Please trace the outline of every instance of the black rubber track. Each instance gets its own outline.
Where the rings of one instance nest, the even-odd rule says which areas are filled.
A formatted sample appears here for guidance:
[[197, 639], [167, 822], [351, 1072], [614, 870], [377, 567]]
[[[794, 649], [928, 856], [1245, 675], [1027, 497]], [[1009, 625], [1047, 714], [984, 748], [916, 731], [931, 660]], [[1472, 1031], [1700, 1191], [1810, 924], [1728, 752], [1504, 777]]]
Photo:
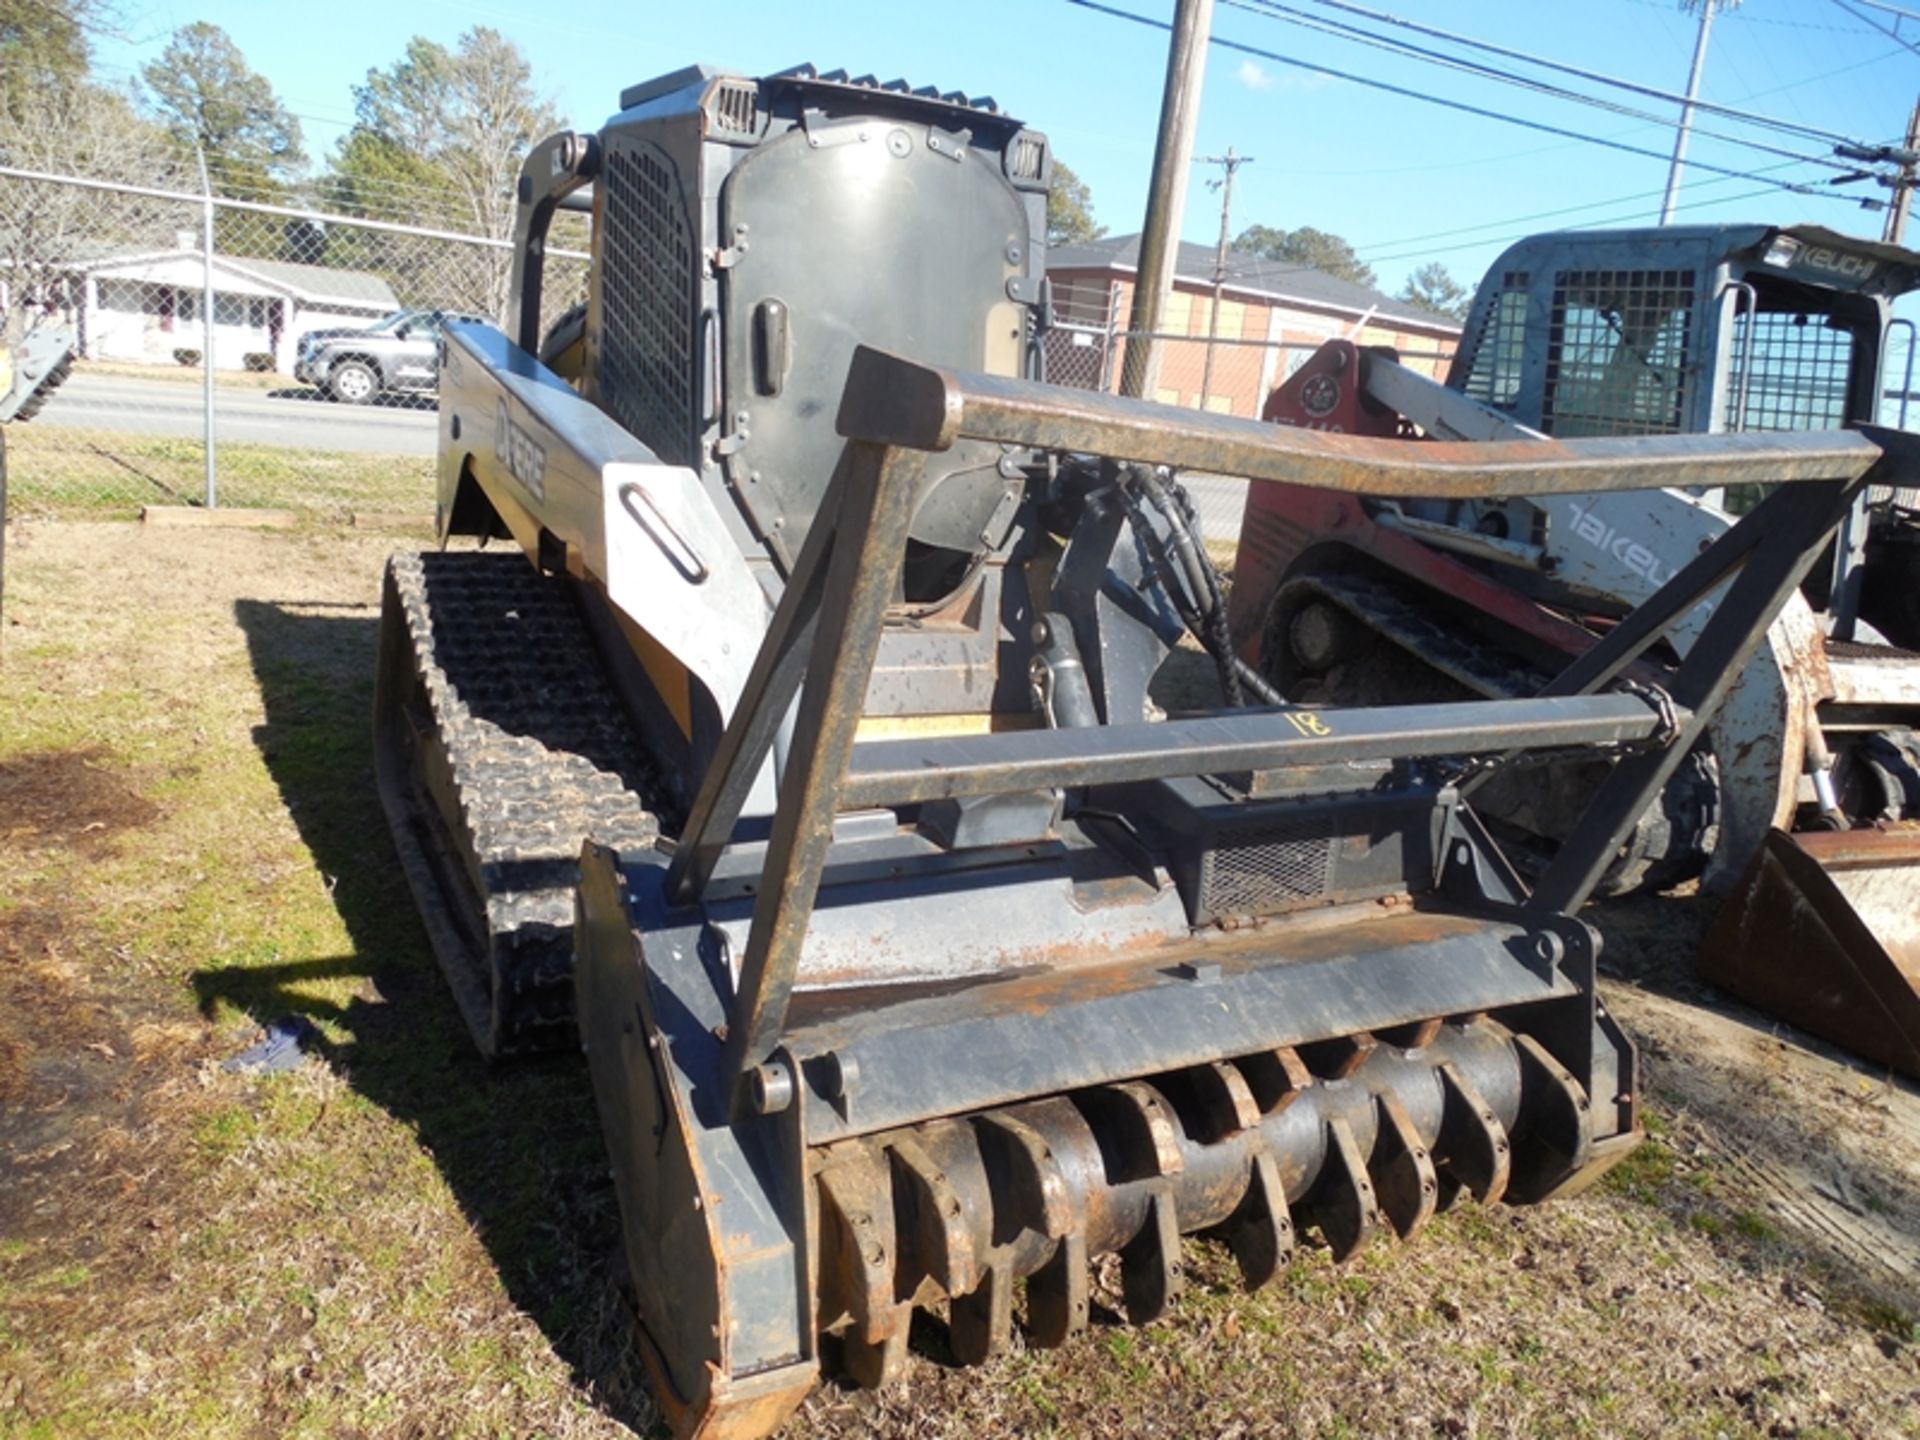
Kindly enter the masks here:
[[494, 1056], [574, 1044], [572, 924], [578, 856], [587, 837], [629, 853], [652, 847], [660, 831], [652, 803], [659, 793], [658, 775], [615, 692], [565, 580], [540, 574], [517, 551], [397, 554], [387, 562], [375, 714], [378, 785], [400, 857], [433, 945], [482, 1052]]

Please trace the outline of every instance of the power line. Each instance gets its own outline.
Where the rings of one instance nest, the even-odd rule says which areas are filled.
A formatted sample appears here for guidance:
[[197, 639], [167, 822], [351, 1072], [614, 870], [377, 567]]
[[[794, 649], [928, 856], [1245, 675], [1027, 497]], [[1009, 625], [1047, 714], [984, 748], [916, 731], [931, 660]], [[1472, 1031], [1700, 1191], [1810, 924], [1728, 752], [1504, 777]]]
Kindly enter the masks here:
[[[1859, 35], [1870, 33], [1855, 26], [1826, 25], [1813, 22], [1798, 21], [1759, 15], [1744, 11], [1729, 12], [1730, 17], [1748, 23], [1754, 23], [1837, 34]], [[1671, 14], [1673, 9], [1672, 0], [1622, 0], [1622, 2]]]
[[[1595, 209], [1610, 208], [1660, 197], [1662, 189], [1623, 195], [1566, 207], [1503, 218], [1475, 225], [1353, 246], [1355, 257], [1367, 263], [1389, 263], [1502, 243], [1534, 232], [1531, 223]], [[1768, 187], [1736, 195], [1696, 197], [1675, 208], [1689, 209], [1718, 204], [1735, 204], [1776, 193]], [[1629, 211], [1563, 228], [1584, 229], [1632, 220], [1638, 212]], [[1270, 262], [1261, 272], [1269, 277], [1308, 272], [1316, 267], [1296, 265], [1275, 268]], [[1436, 246], [1431, 241], [1483, 230], [1505, 232]], [[1687, 182], [1682, 188], [1693, 191], [1729, 183], [1731, 176]], [[1421, 247], [1402, 252], [1403, 245]], [[1769, 169], [1787, 168], [1783, 164]]]
[[[1210, 42], [1224, 49], [1463, 113], [1666, 163], [1668, 156], [1656, 151], [1509, 114], [1289, 56], [1257, 46], [1216, 36]], [[1168, 29], [1168, 23], [1093, 0], [1065, 0], [1068, 4], [1161, 31]], [[1848, 198], [1808, 184], [1781, 181], [1771, 182], [1776, 188], [1805, 196], [1844, 200]], [[1736, 178], [1752, 180], [1762, 178], [1751, 171], [1699, 162], [1693, 168]], [[1809, 163], [1821, 163], [1807, 157]]]
[[[1338, 175], [1349, 177], [1388, 175], [1466, 168], [1529, 158], [1570, 148], [1570, 144], [1565, 142], [1496, 155], [1486, 155], [1446, 162], [1424, 162], [1409, 165], [1365, 168], [1311, 169], [1289, 166], [1278, 170], [1278, 174], [1314, 176]], [[1889, 49], [1869, 58], [1740, 96], [1741, 101], [1749, 101], [1814, 84], [1896, 57], [1900, 51]], [[1626, 2], [1665, 8], [1664, 0], [1626, 0]], [[1638, 125], [1614, 133], [1619, 136], [1637, 134], [1649, 127]], [[1788, 167], [1784, 164], [1761, 167], [1757, 173], [1765, 174]], [[1657, 128], [1668, 129], [1671, 123], [1662, 119]], [[1898, 144], [1898, 136], [1887, 138], [1885, 144]], [[1743, 9], [1728, 13], [1736, 17], [1747, 14]]]
[[[1587, 106], [1666, 128], [1672, 123], [1664, 116], [1473, 61], [1370, 32], [1336, 21], [1322, 20], [1274, 0], [1222, 0], [1227, 5], [1265, 19], [1286, 23], [1385, 50], [1389, 53], [1417, 59], [1554, 98]], [[1852, 168], [1822, 157], [1809, 157], [1777, 146], [1695, 126], [1696, 131], [1705, 137], [1750, 148], [1765, 154], [1824, 164], [1839, 171]]]
[[[1356, 247], [1357, 253], [1367, 257], [1380, 250], [1396, 248], [1486, 230], [1504, 230], [1516, 225], [1598, 209], [1605, 209], [1660, 197], [1664, 192], [1662, 188], [1537, 212], [1412, 236]], [[1687, 184], [1683, 189], [1696, 189], [1731, 183], [1730, 177], [1717, 177]], [[1713, 196], [1689, 203], [1720, 203]], [[1771, 190], [1761, 190], [1757, 194], [1771, 194]], [[1744, 197], [1720, 197], [1721, 200]], [[1477, 241], [1468, 243], [1492, 243]]]
[[[1316, 5], [1345, 12], [1453, 43], [1670, 103], [1686, 103], [1686, 96], [1651, 86], [1414, 21], [1343, 0], [1309, 0]], [[1723, 104], [1696, 99], [1691, 102], [1698, 110], [1828, 143], [1860, 143], [1852, 137]], [[1288, 9], [1272, 0], [1258, 0], [1265, 8]]]
[[[1538, 232], [1531, 228], [1517, 228], [1491, 236], [1387, 254], [1378, 254], [1370, 250], [1356, 251], [1369, 265], [1427, 258], [1485, 246], [1504, 245]], [[1751, 199], [1767, 197], [1775, 193], [1770, 189], [1762, 188], [1734, 195], [1697, 198], [1677, 205], [1675, 210], [1689, 210], [1714, 205], [1738, 204]], [[1557, 228], [1575, 230], [1602, 228], [1633, 221], [1642, 213], [1636, 210], [1622, 212]], [[1560, 212], [1544, 212], [1532, 217], [1515, 217], [1504, 224], [1520, 226], [1530, 219], [1549, 218]], [[1314, 268], [1302, 266], [1281, 272], [1267, 271], [1268, 274], [1289, 273]], [[1603, 203], [1612, 204], [1648, 197], [1636, 196]], [[1701, 184], [1724, 183], [1720, 181], [1708, 181]]]
[[[287, 108], [286, 112], [295, 119], [308, 121], [334, 128], [353, 129], [358, 123], [357, 118], [339, 114], [325, 115]], [[115, 72], [136, 82], [144, 82], [144, 66], [137, 66], [91, 58], [89, 65], [89, 72]]]
[[[1530, 228], [1517, 228], [1497, 235], [1387, 254], [1378, 254], [1371, 248], [1357, 248], [1355, 254], [1371, 268], [1374, 263], [1387, 264], [1407, 260], [1425, 260], [1436, 256], [1489, 246], [1504, 246], [1538, 232]], [[1680, 211], [1712, 205], [1738, 204], [1748, 200], [1770, 196], [1775, 192], [1768, 187], [1733, 195], [1697, 198], [1675, 206]], [[1558, 228], [1581, 230], [1602, 228], [1634, 220], [1640, 212], [1628, 211]], [[1314, 271], [1317, 267], [1302, 265], [1276, 267], [1269, 264], [1262, 267], [1261, 276], [1267, 279]], [[1493, 223], [1511, 226], [1524, 226], [1528, 220], [1552, 217], [1563, 212], [1550, 211]], [[1648, 198], [1644, 196], [1627, 196], [1599, 204], [1615, 204]], [[1725, 181], [1704, 181], [1699, 184], [1717, 184]]]
[[1858, 3], [1868, 8], [1890, 13], [1900, 18], [1910, 19], [1920, 21], [1920, 12], [1907, 9], [1888, 3], [1884, 0], [1857, 0]]
[[[1899, 33], [1897, 19], [1894, 27], [1889, 27], [1870, 17], [1861, 13], [1845, 0], [1830, 0], [1839, 8], [1916, 54], [1920, 54], [1920, 46]], [[1903, 18], [1920, 19], [1920, 15], [1885, 5], [1874, 5], [1873, 8], [1887, 10]]]
[[[1385, 255], [1369, 255], [1367, 263], [1392, 263], [1483, 246], [1507, 243], [1536, 232], [1523, 228], [1494, 236]], [[1770, 196], [1776, 192], [1766, 187], [1735, 195], [1701, 198], [1676, 205], [1675, 210], [1687, 210], [1712, 205], [1737, 204], [1752, 199]], [[1642, 212], [1627, 211], [1558, 228], [1580, 230], [1607, 227], [1635, 220]]]

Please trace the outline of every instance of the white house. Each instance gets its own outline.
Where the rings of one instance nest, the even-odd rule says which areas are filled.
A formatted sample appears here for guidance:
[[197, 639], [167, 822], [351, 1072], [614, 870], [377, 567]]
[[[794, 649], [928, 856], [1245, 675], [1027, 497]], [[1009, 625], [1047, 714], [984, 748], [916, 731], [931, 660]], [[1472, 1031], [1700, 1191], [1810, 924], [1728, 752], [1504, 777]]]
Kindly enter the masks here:
[[[214, 296], [214, 364], [221, 369], [269, 369], [292, 374], [299, 337], [318, 328], [364, 325], [401, 307], [385, 279], [366, 271], [216, 254], [212, 261]], [[110, 254], [72, 265], [68, 288], [80, 337], [79, 351], [86, 358], [173, 364], [196, 359], [205, 341], [200, 312], [206, 273], [196, 237], [183, 233], [178, 248]]]

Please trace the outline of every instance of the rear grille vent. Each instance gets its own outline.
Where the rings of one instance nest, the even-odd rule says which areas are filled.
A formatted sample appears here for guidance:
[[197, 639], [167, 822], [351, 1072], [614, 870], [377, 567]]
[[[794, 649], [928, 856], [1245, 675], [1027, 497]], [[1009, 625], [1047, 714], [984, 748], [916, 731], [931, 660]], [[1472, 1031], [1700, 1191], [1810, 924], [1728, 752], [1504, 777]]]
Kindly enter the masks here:
[[1308, 834], [1293, 826], [1244, 831], [1206, 854], [1202, 875], [1202, 913], [1214, 916], [1259, 915], [1296, 902], [1319, 900], [1333, 889], [1333, 842], [1329, 836]]
[[1010, 178], [1019, 181], [1038, 181], [1044, 165], [1046, 149], [1044, 142], [1030, 134], [1020, 134], [1007, 151], [1006, 172]]
[[734, 134], [748, 135], [755, 131], [758, 93], [757, 85], [724, 80], [715, 87], [708, 100], [707, 110], [716, 130]]
[[598, 381], [601, 399], [623, 426], [669, 464], [692, 464], [695, 449], [693, 337], [697, 253], [674, 172], [663, 153], [650, 145], [615, 148], [607, 159], [604, 185], [607, 216], [601, 272], [602, 329]]
[[1466, 394], [1487, 404], [1511, 411], [1520, 398], [1524, 372], [1529, 276], [1524, 272], [1503, 272], [1499, 290], [1488, 307], [1474, 347], [1470, 369], [1464, 387]]

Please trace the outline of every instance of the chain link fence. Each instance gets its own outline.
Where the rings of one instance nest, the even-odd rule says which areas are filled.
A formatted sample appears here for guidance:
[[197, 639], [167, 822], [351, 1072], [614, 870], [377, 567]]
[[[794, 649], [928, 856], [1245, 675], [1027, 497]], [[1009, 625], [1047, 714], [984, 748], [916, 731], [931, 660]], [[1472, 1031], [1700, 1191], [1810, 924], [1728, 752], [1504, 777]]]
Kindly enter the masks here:
[[[451, 317], [504, 321], [511, 271], [510, 241], [456, 230], [439, 194], [383, 193], [374, 197], [382, 214], [409, 213], [445, 223], [400, 223], [352, 211], [346, 197], [317, 194], [301, 207], [235, 195], [199, 193], [174, 169], [153, 186], [0, 167], [0, 345], [47, 321], [72, 325], [79, 339], [75, 371], [33, 422], [9, 429], [10, 504], [19, 512], [128, 517], [147, 505], [208, 505], [425, 514], [433, 504], [438, 330]], [[1249, 416], [1334, 329], [1290, 325], [1265, 340], [1186, 333], [1155, 335], [1154, 400]], [[1117, 393], [1128, 347], [1140, 338], [1124, 329], [1119, 290], [1076, 284], [1056, 292], [1043, 347], [1047, 379], [1062, 385]], [[563, 213], [550, 239], [542, 301], [548, 325], [586, 296], [586, 218]], [[1199, 474], [1185, 479], [1210, 540], [1237, 540], [1245, 482]], [[1444, 352], [1402, 351], [1409, 363], [1437, 372]], [[339, 332], [373, 330], [369, 343], [341, 343]]]
[[[1190, 303], [1179, 313], [1203, 332], [1134, 332], [1125, 328], [1120, 286], [1096, 288], [1080, 283], [1055, 289], [1043, 348], [1047, 380], [1060, 385], [1118, 393], [1130, 345], [1150, 338], [1154, 354], [1148, 385], [1149, 397], [1162, 403], [1251, 418], [1260, 416], [1268, 396], [1329, 338], [1346, 334], [1365, 343], [1392, 343], [1396, 337], [1361, 323], [1343, 328], [1311, 316], [1281, 322], [1277, 334], [1254, 340], [1231, 334], [1206, 335], [1205, 297], [1181, 296]], [[1226, 545], [1238, 541], [1248, 482], [1234, 477], [1191, 474], [1181, 477], [1199, 515], [1206, 538]], [[1418, 371], [1442, 379], [1452, 350], [1395, 346], [1402, 361]]]
[[[0, 345], [45, 322], [71, 325], [77, 337], [75, 370], [34, 420], [8, 430], [9, 505], [20, 513], [118, 517], [148, 505], [209, 505], [424, 514], [433, 506], [439, 331], [452, 318], [504, 319], [511, 273], [510, 242], [443, 228], [174, 189], [0, 169]], [[582, 217], [562, 216], [548, 251], [542, 302], [548, 324], [586, 297], [586, 234]], [[343, 342], [338, 331], [369, 334]]]

